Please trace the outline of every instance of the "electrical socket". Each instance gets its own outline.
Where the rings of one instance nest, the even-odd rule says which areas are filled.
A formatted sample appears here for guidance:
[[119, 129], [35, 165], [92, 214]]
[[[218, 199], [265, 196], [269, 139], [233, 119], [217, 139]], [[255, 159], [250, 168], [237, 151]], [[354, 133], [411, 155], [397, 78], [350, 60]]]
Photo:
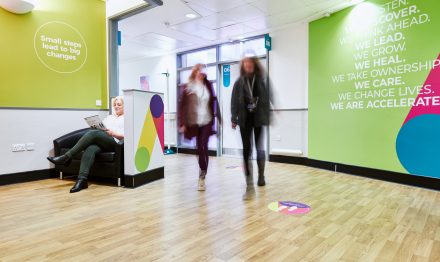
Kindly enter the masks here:
[[102, 102], [103, 101], [99, 100], [94, 101], [96, 102], [96, 104], [95, 102], [96, 106], [102, 106]]
[[26, 144], [12, 144], [12, 152], [17, 152], [26, 151]]

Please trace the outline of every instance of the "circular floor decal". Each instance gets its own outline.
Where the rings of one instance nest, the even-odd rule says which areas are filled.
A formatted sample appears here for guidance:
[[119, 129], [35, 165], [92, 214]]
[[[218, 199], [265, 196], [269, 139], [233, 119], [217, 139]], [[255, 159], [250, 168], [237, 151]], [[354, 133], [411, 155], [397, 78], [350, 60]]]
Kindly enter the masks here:
[[288, 215], [299, 214], [304, 214], [308, 213], [311, 209], [311, 207], [305, 204], [296, 202], [288, 201], [280, 201], [276, 202], [273, 202], [268, 205], [268, 208], [273, 211]]

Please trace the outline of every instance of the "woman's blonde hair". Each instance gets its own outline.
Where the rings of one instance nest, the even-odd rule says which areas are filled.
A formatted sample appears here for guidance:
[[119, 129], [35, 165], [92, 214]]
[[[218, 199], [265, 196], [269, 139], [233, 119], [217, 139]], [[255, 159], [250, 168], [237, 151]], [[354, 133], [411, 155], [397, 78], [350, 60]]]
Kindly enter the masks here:
[[197, 72], [202, 72], [205, 67], [205, 65], [199, 63], [195, 65], [192, 69], [192, 71], [189, 77], [189, 82], [194, 82], [196, 78], [197, 74]]
[[119, 100], [122, 104], [123, 106], [124, 104], [124, 100], [122, 96], [116, 96], [118, 97], [114, 97], [112, 100], [112, 114], [116, 114], [115, 110], [114, 109], [115, 103]]
[[115, 102], [116, 104], [116, 100], [117, 102], [118, 100], [122, 102], [122, 104], [124, 104], [124, 100], [122, 96], [116, 96], [118, 97], [114, 97], [112, 103], [113, 106]]

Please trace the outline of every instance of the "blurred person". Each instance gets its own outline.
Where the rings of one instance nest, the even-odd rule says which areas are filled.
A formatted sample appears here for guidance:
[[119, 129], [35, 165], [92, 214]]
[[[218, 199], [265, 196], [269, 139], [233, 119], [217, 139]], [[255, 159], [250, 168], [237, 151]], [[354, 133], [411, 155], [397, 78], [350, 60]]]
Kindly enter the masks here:
[[83, 151], [78, 178], [74, 186], [70, 189], [70, 193], [78, 192], [89, 187], [87, 182], [88, 176], [96, 155], [103, 151], [110, 151], [114, 149], [115, 145], [124, 139], [124, 102], [123, 97], [119, 96], [113, 99], [113, 111], [111, 115], [109, 115], [102, 121], [106, 128], [106, 130], [96, 129], [92, 129], [83, 135], [73, 148], [72, 148], [63, 155], [55, 157], [47, 157], [48, 160], [54, 164], [59, 165], [69, 165], [73, 157]]
[[231, 114], [232, 128], [236, 129], [237, 125], [239, 126], [243, 145], [243, 156], [245, 169], [246, 191], [243, 197], [244, 201], [255, 197], [255, 191], [253, 181], [253, 165], [251, 160], [253, 143], [252, 138], [253, 133], [257, 152], [258, 176], [258, 186], [265, 186], [265, 164], [264, 135], [263, 136], [264, 126], [269, 125], [270, 103], [270, 93], [266, 84], [264, 71], [259, 61], [256, 57], [246, 57], [241, 61], [240, 68], [240, 76], [234, 84], [231, 100]]
[[[203, 71], [204, 66], [201, 64], [197, 64], [193, 68], [187, 84], [183, 85], [179, 103], [179, 131], [184, 134], [185, 139], [192, 139], [196, 136], [196, 142], [199, 168], [200, 168], [198, 184], [198, 191], [205, 191], [205, 179], [207, 174], [209, 159], [208, 144], [210, 136], [216, 133], [215, 128], [215, 116], [220, 113], [217, 109], [218, 104], [213, 87], [210, 81], [208, 81], [207, 76]], [[220, 121], [221, 121], [220, 116], [218, 116]]]

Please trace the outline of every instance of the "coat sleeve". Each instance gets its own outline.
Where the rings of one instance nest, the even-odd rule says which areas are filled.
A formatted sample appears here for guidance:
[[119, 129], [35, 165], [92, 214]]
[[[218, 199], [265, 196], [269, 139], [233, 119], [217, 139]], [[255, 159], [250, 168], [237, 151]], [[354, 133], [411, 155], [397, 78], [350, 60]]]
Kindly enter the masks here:
[[185, 94], [186, 86], [187, 85], [183, 85], [179, 86], [179, 94], [178, 111], [178, 115], [177, 113], [178, 119], [178, 128], [179, 128], [185, 125], [184, 116], [185, 116], [187, 100], [186, 98], [187, 98]]
[[218, 97], [214, 97], [214, 102], [215, 112], [216, 112], [215, 114], [217, 118], [219, 123], [222, 124], [223, 120], [222, 115], [220, 108], [219, 102], [217, 98]]
[[208, 87], [210, 94], [210, 105], [212, 112], [213, 115], [211, 116], [214, 118], [216, 117], [221, 125], [222, 121], [222, 118], [219, 103], [213, 86], [210, 81], [206, 80], [206, 81], [205, 85]]
[[239, 106], [239, 88], [240, 88], [239, 84], [239, 80], [237, 80], [234, 85], [231, 98], [231, 122], [237, 124], [238, 124]]
[[273, 88], [273, 84], [270, 78], [268, 78], [267, 83], [266, 90], [267, 90], [269, 105], [269, 109], [275, 109], [277, 104], [276, 101], [276, 94], [274, 89]]

